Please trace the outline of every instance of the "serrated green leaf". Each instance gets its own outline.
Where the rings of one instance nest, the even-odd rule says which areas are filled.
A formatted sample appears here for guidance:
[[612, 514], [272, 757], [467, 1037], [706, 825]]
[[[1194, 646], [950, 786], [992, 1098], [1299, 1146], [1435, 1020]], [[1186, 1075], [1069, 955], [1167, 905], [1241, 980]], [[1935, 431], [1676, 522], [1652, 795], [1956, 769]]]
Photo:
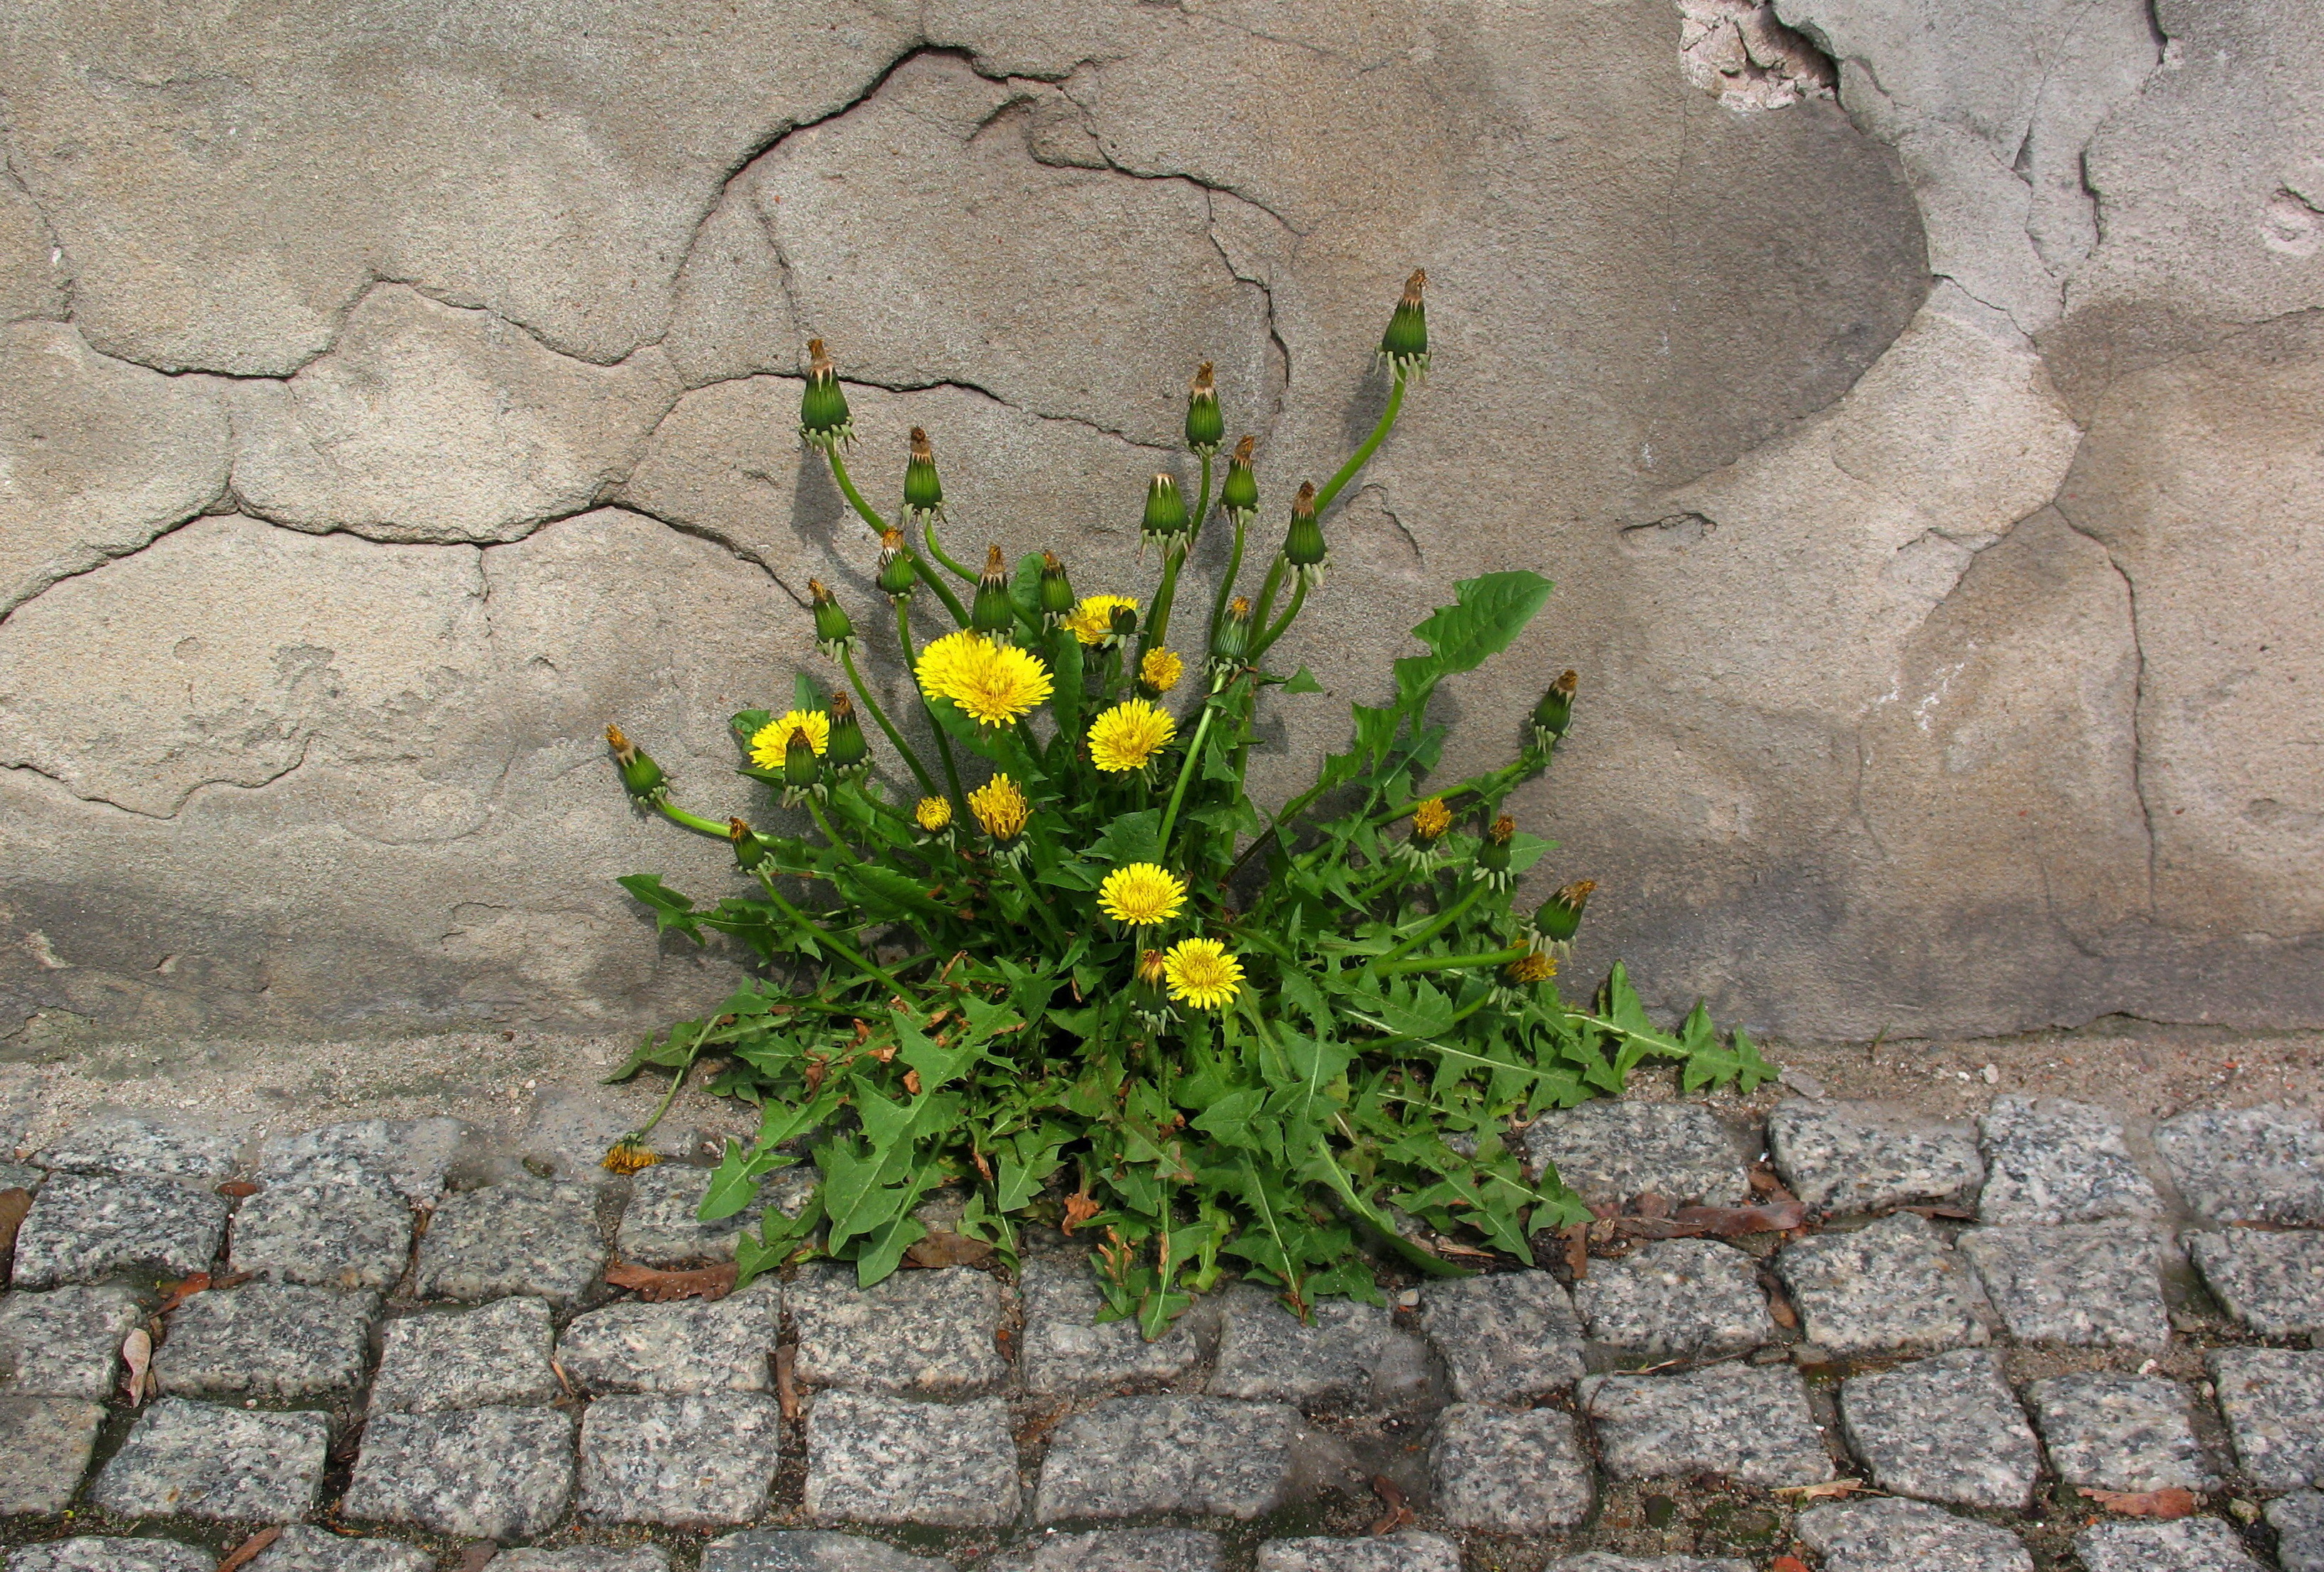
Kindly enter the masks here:
[[1324, 691], [1304, 663], [1281, 688], [1286, 694], [1318, 693]]
[[1410, 707], [1422, 702], [1443, 676], [1470, 670], [1508, 648], [1540, 610], [1554, 588], [1551, 582], [1527, 570], [1515, 570], [1461, 582], [1455, 585], [1456, 603], [1438, 609], [1412, 631], [1429, 648], [1428, 656], [1401, 657], [1392, 664], [1401, 704]]
[[693, 938], [697, 944], [704, 943], [691, 898], [663, 886], [658, 874], [633, 874], [619, 877], [615, 882], [654, 911], [658, 933], [675, 928]]

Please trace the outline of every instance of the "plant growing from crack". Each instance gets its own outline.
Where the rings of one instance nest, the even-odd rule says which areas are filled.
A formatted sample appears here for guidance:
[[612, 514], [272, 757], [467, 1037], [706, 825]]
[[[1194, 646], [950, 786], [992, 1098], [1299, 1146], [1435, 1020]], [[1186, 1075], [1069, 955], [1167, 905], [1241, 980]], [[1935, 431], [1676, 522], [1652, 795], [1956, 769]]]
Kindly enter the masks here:
[[[1245, 786], [1259, 700], [1321, 691], [1305, 668], [1281, 675], [1268, 659], [1323, 580], [1329, 510], [1389, 434], [1429, 360], [1421, 273], [1414, 274], [1380, 343], [1390, 391], [1375, 428], [1323, 485], [1297, 488], [1284, 540], [1249, 595], [1240, 582], [1260, 502], [1250, 437], [1215, 470], [1226, 424], [1207, 363], [1190, 387], [1185, 434], [1198, 475], [1191, 505], [1170, 473], [1146, 483], [1141, 531], [1161, 564], [1152, 594], [1076, 594], [1055, 554], [964, 564], [943, 543], [944, 489], [929, 439], [912, 430], [899, 512], [876, 511], [847, 468], [854, 423], [832, 360], [812, 341], [799, 429], [880, 545], [875, 576], [918, 691], [918, 714], [890, 716], [861, 676], [857, 623], [825, 585], [812, 584], [816, 638], [844, 684], [826, 694], [800, 676], [788, 708], [734, 715], [743, 775], [777, 791], [797, 834], [687, 811], [651, 758], [609, 727], [621, 781], [638, 804], [693, 832], [726, 840], [758, 892], [702, 906], [643, 873], [621, 879], [668, 930], [732, 936], [767, 969], [706, 1016], [648, 1037], [619, 1075], [721, 1060], [712, 1089], [763, 1110], [755, 1144], [729, 1143], [700, 1214], [714, 1220], [758, 1203], [761, 1180], [804, 1148], [818, 1177], [803, 1209], [766, 1206], [739, 1249], [744, 1277], [816, 1252], [853, 1263], [866, 1285], [890, 1274], [929, 1233], [918, 1210], [941, 1187], [965, 1194], [954, 1231], [1013, 1259], [1026, 1221], [1089, 1236], [1107, 1310], [1155, 1337], [1233, 1261], [1304, 1315], [1319, 1295], [1379, 1298], [1373, 1264], [1389, 1252], [1422, 1273], [1458, 1274], [1495, 1251], [1530, 1263], [1532, 1235], [1588, 1216], [1553, 1173], [1531, 1181], [1507, 1140], [1511, 1120], [1616, 1091], [1642, 1058], [1680, 1060], [1687, 1087], [1772, 1075], [1742, 1033], [1720, 1043], [1701, 1006], [1672, 1034], [1655, 1029], [1618, 965], [1591, 1007], [1568, 1005], [1552, 983], [1593, 886], [1576, 881], [1519, 915], [1513, 885], [1551, 844], [1517, 831], [1503, 800], [1548, 764], [1573, 714], [1574, 673], [1549, 684], [1508, 765], [1454, 783], [1433, 781], [1445, 734], [1426, 714], [1439, 684], [1504, 651], [1547, 599], [1550, 583], [1525, 570], [1473, 578], [1413, 631], [1421, 651], [1394, 662], [1394, 698], [1353, 708], [1353, 737], [1296, 796], [1263, 813]], [[1204, 529], [1231, 530], [1224, 575], [1206, 606], [1180, 606], [1181, 572]], [[894, 799], [873, 774], [867, 717], [913, 785]], [[607, 1157], [614, 1168], [651, 1162], [639, 1132]], [[933, 600], [941, 635], [920, 643], [910, 613]]]

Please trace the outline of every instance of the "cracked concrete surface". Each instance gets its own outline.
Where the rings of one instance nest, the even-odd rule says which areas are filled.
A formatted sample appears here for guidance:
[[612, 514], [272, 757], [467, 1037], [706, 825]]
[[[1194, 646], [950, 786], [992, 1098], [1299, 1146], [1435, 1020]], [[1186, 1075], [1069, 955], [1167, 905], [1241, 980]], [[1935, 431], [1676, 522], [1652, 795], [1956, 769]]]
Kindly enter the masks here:
[[[2259, 1025], [2324, 1020], [2312, 869], [2324, 849], [2324, 754], [2315, 737], [2319, 308], [2324, 308], [2324, 23], [2295, 0], [1969, 0], [1373, 5], [954, 0], [835, 5], [808, 26], [769, 0], [412, 6], [362, 20], [304, 0], [247, 14], [48, 2], [0, 18], [0, 1034], [29, 1053], [82, 1034], [402, 1031], [528, 1018], [594, 1030], [685, 1011], [725, 985], [731, 957], [657, 945], [609, 878], [648, 867], [715, 895], [724, 860], [629, 816], [596, 756], [602, 722], [618, 717], [707, 802], [773, 811], [731, 783], [724, 713], [778, 695], [809, 646], [796, 604], [812, 574], [872, 611], [864, 533], [790, 435], [801, 338], [831, 339], [866, 437], [856, 467], [875, 503], [894, 492], [908, 425], [935, 435], [963, 549], [1062, 545], [1085, 588], [1132, 573], [1139, 488], [1174, 439], [1185, 372], [1213, 359], [1234, 427], [1256, 433], [1269, 510], [1369, 426], [1383, 391], [1365, 357], [1403, 272], [1429, 266], [1438, 373], [1334, 520], [1333, 593], [1284, 652], [1360, 699], [1452, 577], [1528, 565], [1561, 581], [1551, 611], [1507, 662], [1452, 691], [1452, 768], [1502, 754], [1500, 715], [1567, 664], [1585, 674], [1582, 726], [1519, 813], [1566, 846], [1542, 876], [1600, 879], [1578, 969], [1622, 956], [1660, 997], [1797, 1034], [2013, 1030], [2115, 1012]], [[1277, 790], [1339, 733], [1323, 704], [1290, 712], [1259, 778]]]

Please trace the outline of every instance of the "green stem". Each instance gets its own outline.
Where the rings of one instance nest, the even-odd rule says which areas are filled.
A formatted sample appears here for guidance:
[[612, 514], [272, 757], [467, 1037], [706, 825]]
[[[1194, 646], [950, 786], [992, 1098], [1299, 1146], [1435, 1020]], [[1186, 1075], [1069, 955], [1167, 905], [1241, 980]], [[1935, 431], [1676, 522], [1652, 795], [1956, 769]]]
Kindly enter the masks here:
[[[964, 809], [965, 798], [963, 793], [954, 758], [947, 737], [922, 693], [923, 707], [931, 725], [956, 814]], [[908, 673], [916, 669], [917, 655], [908, 628], [908, 603], [899, 600], [896, 608], [899, 642]], [[921, 777], [930, 795], [936, 795], [935, 786], [923, 770]], [[936, 583], [924, 572], [921, 576], [929, 583]], [[915, 692], [918, 691], [915, 676]]]
[[1468, 889], [1452, 906], [1440, 913], [1431, 923], [1388, 951], [1372, 964], [1376, 967], [1399, 960], [1436, 936], [1474, 905], [1488, 887], [1483, 879], [1472, 879]]
[[1012, 881], [1026, 896], [1028, 906], [1034, 911], [1055, 942], [1062, 948], [1069, 942], [1054, 915], [1048, 909], [1020, 869], [1012, 864], [1007, 869]]
[[1410, 958], [1394, 962], [1375, 962], [1370, 970], [1372, 975], [1382, 978], [1427, 971], [1460, 970], [1508, 964], [1523, 958], [1530, 950], [1526, 944], [1517, 944], [1499, 951], [1444, 957], [1425, 956]]
[[1205, 651], [1215, 642], [1216, 635], [1234, 591], [1245, 553], [1247, 529], [1247, 515], [1239, 511], [1234, 516], [1234, 535], [1228, 565], [1215, 593], [1204, 645]]
[[1167, 858], [1170, 845], [1170, 835], [1192, 776], [1201, 757], [1204, 739], [1217, 712], [1217, 701], [1215, 695], [1205, 706], [1190, 745], [1162, 822], [1157, 843]]
[[1398, 375], [1395, 380], [1390, 396], [1383, 413], [1372, 432], [1315, 497], [1315, 509], [1319, 516], [1376, 451], [1397, 421], [1406, 391], [1406, 380]]
[[856, 487], [837, 448], [835, 446], [825, 448], [833, 473], [846, 499], [876, 536], [884, 536], [889, 527], [885, 520], [866, 502]]
[[682, 827], [723, 840], [731, 839], [728, 823], [710, 820], [686, 811], [663, 798], [654, 802], [652, 805], [668, 819]]
[[1253, 617], [1254, 625], [1263, 629], [1266, 625], [1288, 561], [1284, 553], [1278, 552], [1270, 567], [1255, 606]]
[[821, 805], [811, 794], [804, 797], [805, 804], [816, 824], [833, 846], [849, 863], [861, 866], [862, 859], [832, 826]]
[[923, 521], [923, 536], [929, 551], [942, 565], [957, 576], [973, 585], [978, 583], [980, 575], [952, 558], [941, 545], [936, 531], [935, 516], [931, 513]]
[[1191, 547], [1183, 546], [1166, 547], [1164, 567], [1155, 598], [1140, 630], [1132, 671], [1141, 668], [1144, 656], [1164, 639], [1174, 601], [1178, 575]]
[[1189, 555], [1204, 525], [1212, 492], [1213, 455], [1206, 454], [1200, 455], [1200, 483], [1197, 504], [1193, 514], [1187, 546]]
[[698, 1034], [684, 1062], [678, 1071], [669, 1088], [649, 1119], [630, 1135], [627, 1139], [641, 1141], [654, 1129], [669, 1110], [702, 1051], [704, 1041]]
[[881, 982], [898, 997], [910, 1000], [914, 996], [897, 979], [796, 907], [775, 887], [772, 878], [761, 870], [758, 878], [770, 902], [798, 927], [813, 932], [818, 942], [869, 977]]
[[936, 594], [955, 620], [956, 626], [964, 628], [969, 626], [970, 617], [968, 610], [950, 586], [929, 567], [925, 560], [915, 555], [913, 561], [916, 576]]
[[1413, 796], [1403, 804], [1371, 818], [1369, 823], [1375, 826], [1385, 824], [1411, 813], [1423, 803], [1433, 798], [1441, 798], [1449, 803], [1454, 798], [1472, 793], [1490, 797], [1496, 787], [1512, 785], [1526, 769], [1521, 761], [1484, 775], [1474, 777], [1443, 791]]
[[1308, 580], [1304, 575], [1296, 580], [1294, 593], [1283, 615], [1254, 645], [1248, 657], [1254, 665], [1270, 646], [1279, 639], [1299, 614], [1308, 590]]
[[[928, 795], [935, 795], [936, 789], [932, 777], [872, 696], [859, 674], [851, 649], [842, 649], [842, 666], [857, 697]], [[906, 667], [910, 670], [913, 654], [909, 643], [904, 602], [897, 603], [900, 635], [904, 636]]]

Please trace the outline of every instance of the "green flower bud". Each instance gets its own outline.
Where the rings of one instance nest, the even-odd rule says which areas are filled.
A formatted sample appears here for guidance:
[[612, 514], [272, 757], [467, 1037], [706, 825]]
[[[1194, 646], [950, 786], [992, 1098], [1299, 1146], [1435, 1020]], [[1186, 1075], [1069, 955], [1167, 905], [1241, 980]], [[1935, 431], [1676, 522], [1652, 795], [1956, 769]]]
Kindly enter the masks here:
[[868, 768], [869, 746], [848, 692], [834, 692], [827, 706], [830, 726], [825, 758], [835, 775], [845, 777], [862, 774]]
[[1053, 628], [1074, 611], [1077, 602], [1069, 583], [1065, 566], [1053, 553], [1045, 552], [1038, 586], [1038, 606], [1047, 625]]
[[807, 342], [810, 364], [801, 401], [800, 435], [808, 445], [829, 452], [853, 442], [852, 415], [823, 341], [818, 338]]
[[1476, 876], [1494, 889], [1508, 889], [1514, 882], [1514, 875], [1509, 871], [1513, 850], [1512, 842], [1516, 829], [1513, 817], [1502, 813], [1490, 823], [1478, 850], [1474, 869]]
[[1246, 435], [1238, 444], [1230, 461], [1230, 467], [1221, 487], [1220, 505], [1231, 517], [1239, 515], [1240, 522], [1247, 523], [1259, 508], [1259, 493], [1252, 468], [1252, 457], [1255, 437]]
[[828, 659], [838, 661], [855, 643], [855, 630], [851, 618], [844, 607], [840, 606], [828, 588], [817, 580], [810, 578], [809, 582], [815, 626], [818, 649]]
[[1531, 931], [1537, 939], [1561, 952], [1570, 951], [1571, 942], [1577, 931], [1587, 902], [1595, 887], [1593, 880], [1578, 880], [1561, 887], [1539, 906], [1532, 919]]
[[738, 817], [729, 820], [729, 838], [733, 847], [738, 865], [745, 871], [754, 870], [769, 855], [769, 849], [751, 829], [746, 822]]
[[1399, 381], [1415, 375], [1425, 376], [1430, 361], [1423, 293], [1425, 283], [1425, 270], [1416, 271], [1410, 277], [1381, 342], [1379, 352]]
[[1181, 544], [1190, 527], [1186, 506], [1171, 474], [1157, 473], [1149, 482], [1146, 496], [1141, 529], [1144, 536], [1167, 549]]
[[1213, 692], [1216, 691], [1242, 666], [1250, 646], [1253, 610], [1247, 597], [1238, 596], [1232, 600], [1213, 637], [1209, 654], [1208, 667], [1213, 682]]
[[1315, 512], [1315, 487], [1304, 482], [1294, 501], [1284, 552], [1299, 583], [1311, 586], [1320, 582], [1328, 561], [1326, 544]]
[[1111, 636], [1117, 644], [1127, 640], [1138, 631], [1139, 613], [1133, 605], [1117, 605], [1109, 613], [1109, 626]]
[[784, 772], [787, 793], [793, 797], [819, 789], [821, 782], [820, 762], [807, 731], [803, 727], [794, 727], [786, 743]]
[[605, 734], [607, 742], [613, 753], [624, 789], [632, 796], [645, 802], [658, 801], [667, 791], [666, 778], [661, 769], [649, 756], [631, 743], [617, 725], [608, 724]]
[[1223, 419], [1213, 379], [1213, 363], [1206, 361], [1200, 365], [1190, 385], [1185, 430], [1188, 449], [1198, 455], [1206, 456], [1215, 454], [1223, 439]]
[[894, 602], [899, 602], [909, 597], [918, 582], [915, 558], [902, 532], [891, 528], [883, 533], [876, 581], [878, 587]]
[[1548, 754], [1570, 727], [1572, 706], [1578, 689], [1578, 673], [1570, 669], [1563, 673], [1545, 692], [1533, 711], [1531, 718], [1536, 745], [1544, 755]]
[[987, 564], [977, 584], [972, 609], [971, 627], [977, 631], [997, 639], [1006, 638], [1014, 627], [1014, 610], [1010, 594], [1010, 578], [998, 544], [990, 546]]
[[936, 466], [932, 446], [924, 429], [916, 426], [909, 432], [909, 455], [904, 479], [903, 510], [908, 519], [943, 515], [943, 489]]

